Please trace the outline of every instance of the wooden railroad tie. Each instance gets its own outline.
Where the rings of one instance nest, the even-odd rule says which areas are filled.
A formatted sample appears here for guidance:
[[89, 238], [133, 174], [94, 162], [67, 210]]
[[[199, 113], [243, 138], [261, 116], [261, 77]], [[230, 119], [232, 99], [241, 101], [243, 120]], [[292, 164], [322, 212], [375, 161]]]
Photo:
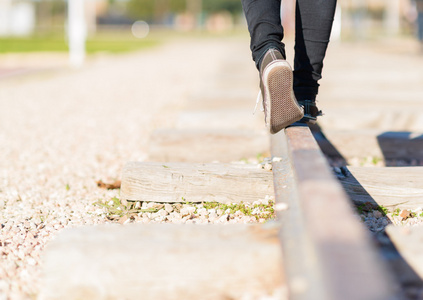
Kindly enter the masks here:
[[[393, 293], [394, 286], [363, 227], [355, 218], [347, 198], [328, 166], [308, 127], [291, 127], [272, 137], [273, 172], [274, 191], [277, 204], [284, 203], [288, 209], [278, 212], [278, 220], [261, 225], [181, 225], [169, 224], [114, 226], [100, 226], [65, 230], [46, 248], [41, 299], [78, 299], [100, 294], [107, 298], [144, 299], [220, 299], [250, 297], [254, 299], [270, 295], [277, 299], [285, 299], [288, 292], [289, 299], [330, 300], [349, 299], [353, 300], [388, 299]], [[223, 164], [139, 163], [128, 163], [124, 170], [122, 185], [123, 197], [131, 200], [160, 199], [174, 201], [186, 195], [187, 199], [200, 195], [207, 198], [213, 190], [213, 200], [224, 201], [234, 201], [234, 193], [227, 197], [228, 190], [235, 188], [240, 200], [247, 200], [249, 194], [261, 189], [255, 197], [268, 192], [270, 173], [253, 167]], [[161, 197], [152, 199], [159, 191]], [[252, 188], [254, 181], [260, 182]]]
[[230, 202], [234, 203], [245, 202], [253, 202], [263, 198], [267, 195], [273, 194], [272, 177], [272, 173], [254, 165], [232, 164], [212, 164], [168, 163], [147, 163], [130, 162], [124, 168], [122, 177], [121, 196], [122, 199], [132, 201], [177, 202]]
[[278, 299], [283, 299], [284, 291], [281, 251], [277, 233], [279, 229], [270, 224], [249, 226], [243, 225], [210, 226], [159, 224], [121, 226], [117, 225], [85, 227], [65, 230], [53, 241], [49, 244], [45, 254], [41, 299], [178, 299], [257, 299], [267, 296], [274, 296]]
[[210, 129], [206, 130], [198, 129], [160, 129], [153, 132], [149, 145], [149, 161], [172, 162], [211, 162], [213, 161], [226, 162], [238, 161], [243, 158], [255, 157], [258, 154], [264, 154], [269, 152], [269, 140], [268, 136], [264, 130], [226, 129]]
[[406, 209], [413, 209], [423, 206], [423, 167], [386, 167], [382, 168], [364, 167], [348, 167], [346, 170], [346, 176], [341, 178], [340, 181], [352, 201], [358, 204], [369, 202], [375, 205], [383, 206], [392, 210], [397, 208]]
[[423, 160], [423, 133], [409, 132], [398, 132], [378, 130], [336, 130], [324, 129], [323, 132], [316, 132], [315, 137], [319, 145], [324, 153], [330, 156], [336, 156], [341, 155], [344, 159], [374, 157], [384, 159], [392, 159]]

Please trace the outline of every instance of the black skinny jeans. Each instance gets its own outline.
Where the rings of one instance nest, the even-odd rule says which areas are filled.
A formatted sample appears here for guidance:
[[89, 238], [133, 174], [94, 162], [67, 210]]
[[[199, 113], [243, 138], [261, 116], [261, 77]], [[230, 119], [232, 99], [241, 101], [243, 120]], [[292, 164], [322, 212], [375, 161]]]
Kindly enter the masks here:
[[[314, 100], [318, 92], [318, 81], [322, 76], [323, 61], [329, 41], [336, 5], [336, 0], [296, 0], [296, 21], [295, 44], [294, 71], [294, 92], [298, 101], [305, 100]], [[285, 58], [285, 46], [282, 42], [284, 34], [280, 16], [281, 0], [242, 0], [243, 9], [246, 17], [251, 39], [250, 47], [252, 52], [252, 55], [258, 69], [260, 65], [261, 60], [268, 49], [275, 48], [279, 50]]]

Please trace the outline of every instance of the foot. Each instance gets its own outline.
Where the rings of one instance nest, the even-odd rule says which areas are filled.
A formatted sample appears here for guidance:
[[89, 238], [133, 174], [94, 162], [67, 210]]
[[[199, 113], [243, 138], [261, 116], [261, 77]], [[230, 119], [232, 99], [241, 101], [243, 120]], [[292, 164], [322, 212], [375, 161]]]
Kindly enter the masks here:
[[311, 100], [300, 100], [299, 103], [304, 109], [304, 116], [301, 120], [301, 122], [309, 123], [314, 124], [317, 122], [317, 117], [321, 116], [323, 115], [322, 111], [317, 108], [316, 103], [315, 101]]
[[263, 100], [263, 104], [265, 115], [265, 121], [271, 133], [274, 134], [293, 123], [303, 118], [304, 114], [303, 109], [297, 102], [293, 90], [293, 75], [291, 67], [278, 50], [274, 49], [270, 49], [266, 53], [262, 61], [260, 69], [260, 86]]

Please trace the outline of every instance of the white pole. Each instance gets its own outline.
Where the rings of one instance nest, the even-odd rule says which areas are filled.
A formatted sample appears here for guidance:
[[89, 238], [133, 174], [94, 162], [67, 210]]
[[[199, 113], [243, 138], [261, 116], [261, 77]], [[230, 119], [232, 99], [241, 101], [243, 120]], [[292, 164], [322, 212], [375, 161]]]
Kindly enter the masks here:
[[70, 66], [77, 68], [82, 66], [84, 62], [85, 58], [85, 44], [87, 32], [84, 9], [84, 0], [68, 0], [68, 30], [69, 52]]
[[11, 22], [10, 17], [11, 19], [12, 11], [12, 0], [0, 0], [0, 36], [7, 36], [11, 34], [11, 27], [10, 29]]
[[342, 9], [340, 4], [338, 2], [335, 13], [334, 18], [331, 35], [331, 41], [339, 41], [341, 40], [342, 28]]
[[385, 29], [388, 34], [392, 36], [395, 35], [399, 34], [400, 30], [400, 1], [398, 0], [389, 0], [387, 3], [387, 12], [385, 18]]

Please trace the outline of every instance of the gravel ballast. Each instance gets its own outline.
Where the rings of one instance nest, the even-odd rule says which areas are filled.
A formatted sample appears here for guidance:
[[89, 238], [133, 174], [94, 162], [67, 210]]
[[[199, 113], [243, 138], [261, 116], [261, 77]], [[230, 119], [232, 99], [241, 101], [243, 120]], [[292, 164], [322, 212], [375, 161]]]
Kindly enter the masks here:
[[[31, 75], [24, 78], [15, 77], [0, 82], [0, 154], [0, 299], [28, 299], [36, 297], [39, 290], [39, 279], [41, 267], [40, 257], [46, 244], [64, 228], [115, 222], [108, 219], [104, 209], [94, 204], [99, 201], [108, 201], [119, 196], [118, 190], [107, 190], [97, 186], [97, 181], [112, 182], [119, 179], [123, 165], [128, 161], [144, 161], [147, 155], [149, 134], [158, 127], [165, 127], [169, 121], [168, 114], [191, 94], [194, 88], [202, 87], [207, 82], [205, 78], [214, 77], [224, 54], [243, 45], [238, 42], [228, 41], [223, 44], [204, 40], [200, 42], [185, 40], [181, 42], [170, 42], [164, 46], [138, 53], [112, 57], [97, 57], [81, 70], [63, 70], [54, 74]], [[249, 60], [248, 48], [245, 48], [246, 60]], [[150, 216], [146, 213], [141, 219]]]

